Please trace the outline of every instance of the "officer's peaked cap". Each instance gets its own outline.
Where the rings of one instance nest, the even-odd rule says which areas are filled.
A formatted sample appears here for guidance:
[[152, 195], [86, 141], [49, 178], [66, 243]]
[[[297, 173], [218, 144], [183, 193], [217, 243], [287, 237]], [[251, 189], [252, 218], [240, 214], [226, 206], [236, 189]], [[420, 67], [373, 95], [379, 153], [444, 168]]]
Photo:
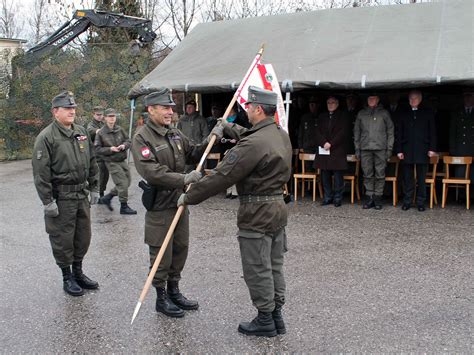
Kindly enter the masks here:
[[52, 108], [64, 107], [65, 108], [77, 107], [77, 105], [75, 102], [73, 93], [69, 91], [63, 91], [52, 99]]
[[144, 100], [145, 106], [161, 105], [162, 106], [174, 106], [176, 105], [172, 97], [171, 92], [168, 88], [164, 88], [158, 91], [155, 91], [145, 96]]
[[259, 88], [260, 87], [253, 86], [249, 86], [248, 91], [248, 95], [247, 102], [244, 104], [254, 103], [267, 105], [276, 106], [277, 104], [277, 94], [271, 91]]

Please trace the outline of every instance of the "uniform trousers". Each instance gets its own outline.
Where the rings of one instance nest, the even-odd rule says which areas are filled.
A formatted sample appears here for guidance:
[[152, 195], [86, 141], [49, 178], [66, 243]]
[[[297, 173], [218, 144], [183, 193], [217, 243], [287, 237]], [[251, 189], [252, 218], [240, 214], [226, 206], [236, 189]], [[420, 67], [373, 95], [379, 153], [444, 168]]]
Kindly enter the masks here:
[[128, 189], [131, 183], [131, 178], [130, 171], [128, 165], [126, 161], [120, 162], [106, 162], [107, 167], [110, 174], [115, 185], [109, 193], [114, 196], [118, 196], [120, 202], [128, 202]]
[[286, 287], [283, 270], [284, 254], [287, 250], [287, 242], [285, 229], [283, 228], [275, 232], [265, 234], [239, 230], [238, 235], [244, 279], [248, 288], [253, 305], [261, 312], [272, 312], [276, 305], [283, 306], [285, 302], [285, 293]]
[[404, 194], [404, 198], [403, 203], [407, 205], [411, 204], [413, 199], [415, 188], [415, 178], [414, 173], [416, 169], [416, 182], [417, 186], [416, 191], [416, 204], [419, 206], [424, 206], [426, 199], [426, 184], [425, 180], [428, 169], [428, 164], [418, 164], [402, 163], [403, 169]]
[[[187, 207], [183, 212], [178, 222], [173, 235], [167, 247], [153, 280], [152, 283], [154, 287], [164, 287], [167, 280], [174, 281], [179, 281], [187, 258], [189, 246], [189, 212]], [[149, 245], [150, 263], [151, 268], [160, 250], [169, 228], [178, 208], [172, 208], [160, 211], [147, 211], [145, 217], [145, 243]]]
[[87, 198], [79, 199], [57, 200], [59, 215], [56, 217], [45, 217], [46, 232], [48, 233], [54, 257], [58, 266], [62, 268], [70, 266], [74, 262], [78, 262], [82, 261], [89, 248], [91, 237], [90, 204]]
[[385, 183], [385, 170], [387, 163], [385, 150], [361, 150], [361, 165], [364, 176], [364, 184], [367, 196], [371, 197], [374, 195], [378, 196], [382, 196]]
[[106, 189], [109, 178], [109, 171], [108, 171], [106, 163], [102, 160], [97, 159], [97, 163], [99, 168], [99, 184], [100, 188], [99, 191], [102, 195]]

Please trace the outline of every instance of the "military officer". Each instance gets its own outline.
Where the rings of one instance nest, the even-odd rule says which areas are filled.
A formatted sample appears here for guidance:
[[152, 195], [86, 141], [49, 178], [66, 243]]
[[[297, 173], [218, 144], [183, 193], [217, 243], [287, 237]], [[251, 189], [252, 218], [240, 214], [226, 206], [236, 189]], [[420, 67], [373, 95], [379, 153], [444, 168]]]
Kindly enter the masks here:
[[129, 215], [137, 214], [137, 211], [132, 209], [128, 204], [128, 188], [131, 182], [131, 177], [127, 161], [127, 152], [131, 144], [130, 140], [126, 132], [121, 127], [116, 124], [116, 118], [117, 114], [114, 109], [108, 108], [105, 112], [105, 126], [98, 131], [94, 143], [97, 155], [101, 157], [104, 161], [115, 185], [108, 194], [100, 198], [100, 202], [108, 207], [112, 212], [113, 208], [111, 202], [114, 196], [118, 196], [120, 204], [121, 202], [120, 214]]
[[286, 332], [281, 310], [285, 302], [285, 283], [283, 271], [283, 256], [286, 249], [286, 238], [285, 227], [287, 223], [287, 210], [283, 197], [282, 187], [290, 178], [292, 151], [290, 139], [287, 133], [276, 124], [273, 117], [276, 109], [277, 97], [276, 93], [250, 86], [247, 107], [248, 118], [253, 127], [249, 129], [225, 122], [224, 133], [239, 140], [237, 145], [228, 152], [213, 173], [192, 185], [188, 193], [181, 195], [178, 204], [197, 204], [236, 183], [240, 202], [237, 219], [239, 241], [244, 278], [249, 290], [251, 299], [258, 312], [257, 317], [250, 322], [241, 322], [237, 330], [245, 335], [272, 336]]
[[354, 139], [355, 153], [357, 157], [361, 162], [367, 199], [363, 206], [364, 209], [374, 208], [378, 210], [382, 208], [382, 196], [385, 183], [385, 169], [387, 164], [387, 160], [391, 157], [394, 141], [394, 126], [389, 113], [379, 103], [379, 97], [377, 93], [371, 93], [367, 99], [368, 106], [359, 112], [354, 127]]
[[52, 101], [52, 113], [54, 117], [54, 121], [41, 131], [35, 142], [32, 161], [34, 181], [37, 192], [44, 206], [46, 231], [49, 235], [54, 257], [63, 274], [63, 290], [73, 296], [80, 296], [84, 294], [84, 289], [98, 289], [98, 283], [87, 277], [82, 270], [82, 262], [90, 245], [91, 237], [90, 204], [98, 203], [98, 169], [92, 143], [85, 128], [74, 124], [76, 105], [72, 92], [65, 91], [54, 97]]
[[[93, 110], [93, 119], [89, 123], [87, 127], [88, 132], [92, 142], [94, 143], [97, 131], [103, 127], [104, 125], [103, 119], [104, 115], [104, 108], [100, 106], [96, 106]], [[104, 161], [101, 156], [96, 156], [96, 160], [99, 168], [99, 196], [103, 197], [106, 189], [107, 183], [109, 179], [109, 172], [106, 165]]]
[[[169, 127], [172, 121], [174, 103], [171, 93], [167, 88], [151, 93], [145, 97], [145, 102], [149, 115], [149, 121], [139, 129], [133, 138], [132, 151], [136, 168], [138, 172], [153, 189], [151, 205], [144, 206], [148, 209], [145, 216], [145, 243], [149, 246], [150, 264], [153, 265], [177, 210], [176, 203], [185, 186], [201, 179], [201, 174], [195, 170], [185, 174], [185, 163], [197, 163], [206, 148], [206, 144], [194, 145], [179, 129]], [[187, 258], [189, 243], [189, 219], [187, 209], [181, 217], [176, 227], [172, 240], [166, 250], [153, 280], [153, 285], [157, 291], [156, 311], [171, 317], [184, 317], [184, 310], [198, 310], [198, 302], [184, 297], [180, 291], [178, 285]]]

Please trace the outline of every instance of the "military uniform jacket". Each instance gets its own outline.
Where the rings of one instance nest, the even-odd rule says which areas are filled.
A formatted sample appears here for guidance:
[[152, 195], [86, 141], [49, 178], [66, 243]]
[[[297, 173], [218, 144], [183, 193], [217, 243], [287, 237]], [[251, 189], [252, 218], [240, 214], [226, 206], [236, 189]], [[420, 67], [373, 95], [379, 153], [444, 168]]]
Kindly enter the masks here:
[[33, 152], [32, 163], [35, 187], [43, 204], [48, 204], [54, 199], [81, 199], [88, 196], [88, 191], [98, 191], [98, 168], [92, 143], [84, 127], [74, 124], [69, 130], [55, 120], [39, 133], [36, 139]]
[[326, 142], [331, 143], [330, 155], [319, 155], [317, 149], [314, 164], [315, 168], [318, 168], [326, 170], [347, 170], [347, 158], [346, 154], [347, 146], [346, 140], [350, 138], [348, 119], [347, 113], [338, 109], [333, 114], [331, 119], [329, 112], [325, 112], [319, 115], [317, 122], [316, 139], [317, 145], [323, 147]]
[[373, 110], [368, 107], [362, 110], [358, 113], [354, 128], [354, 143], [356, 151], [365, 150], [387, 150], [392, 151], [394, 142], [394, 126], [390, 116], [389, 112], [379, 105]]
[[[102, 128], [104, 125], [104, 123], [96, 120], [93, 118], [89, 123], [87, 126], [87, 130], [91, 139], [91, 140], [94, 145], [97, 130]], [[102, 161], [102, 157], [96, 155], [96, 158], [97, 162]]]
[[450, 137], [449, 141], [450, 149], [450, 154], [457, 156], [474, 156], [474, 108], [472, 108], [470, 114], [469, 114], [464, 110], [458, 112], [451, 118], [450, 127]]
[[157, 189], [157, 194], [152, 210], [157, 211], [172, 208], [176, 208], [177, 201], [184, 188], [184, 178], [185, 164], [198, 163], [207, 145], [195, 145], [179, 130], [175, 128], [169, 128], [155, 124], [151, 119], [144, 125], [140, 128], [134, 136], [131, 149], [134, 159], [135, 166], [138, 172], [148, 183]]
[[191, 141], [192, 143], [196, 144], [200, 144], [209, 134], [207, 120], [201, 116], [198, 112], [196, 112], [191, 116], [184, 114], [180, 119], [176, 127], [183, 132]]
[[[237, 125], [226, 126], [225, 130], [226, 134], [239, 140], [236, 146], [231, 149], [210, 175], [206, 176], [198, 182], [192, 185], [188, 192], [185, 200], [187, 204], [196, 204], [235, 184], [240, 197], [253, 196], [283, 195], [282, 187], [290, 179], [292, 151], [291, 144], [288, 134], [275, 123], [273, 117], [269, 117], [260, 122], [250, 129], [243, 128]], [[246, 231], [262, 233], [274, 232], [286, 226], [287, 222], [287, 209], [283, 199], [265, 202], [241, 202], [238, 212], [237, 221], [238, 228], [242, 231]]]
[[298, 147], [306, 152], [314, 153], [317, 148], [317, 145], [315, 141], [315, 138], [317, 126], [317, 113], [307, 113], [301, 117], [298, 135]]
[[397, 153], [404, 153], [404, 162], [410, 164], [428, 164], [429, 162], [428, 151], [436, 151], [436, 129], [433, 111], [421, 107], [414, 111], [410, 108], [403, 113], [400, 117], [398, 130]]
[[[105, 124], [97, 133], [94, 143], [97, 155], [102, 157], [103, 161], [118, 162], [124, 161], [127, 157], [127, 151], [130, 147], [131, 143], [129, 138], [125, 131], [119, 126], [115, 124], [112, 129]], [[117, 152], [113, 152], [110, 147], [116, 147], [122, 144], [125, 144], [125, 149], [121, 151]]]

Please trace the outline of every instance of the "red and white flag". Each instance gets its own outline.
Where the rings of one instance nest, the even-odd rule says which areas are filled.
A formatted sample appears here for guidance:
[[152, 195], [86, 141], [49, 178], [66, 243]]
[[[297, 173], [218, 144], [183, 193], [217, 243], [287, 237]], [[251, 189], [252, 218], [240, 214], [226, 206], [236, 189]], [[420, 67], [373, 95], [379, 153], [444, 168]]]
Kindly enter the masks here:
[[279, 83], [272, 65], [270, 64], [261, 64], [260, 59], [260, 55], [257, 55], [236, 92], [237, 100], [240, 105], [246, 110], [244, 103], [247, 101], [248, 95], [248, 86], [255, 86], [263, 89], [270, 90], [276, 93], [278, 97], [277, 102], [277, 109], [275, 115], [275, 120], [288, 134], [288, 121], [287, 119]]

